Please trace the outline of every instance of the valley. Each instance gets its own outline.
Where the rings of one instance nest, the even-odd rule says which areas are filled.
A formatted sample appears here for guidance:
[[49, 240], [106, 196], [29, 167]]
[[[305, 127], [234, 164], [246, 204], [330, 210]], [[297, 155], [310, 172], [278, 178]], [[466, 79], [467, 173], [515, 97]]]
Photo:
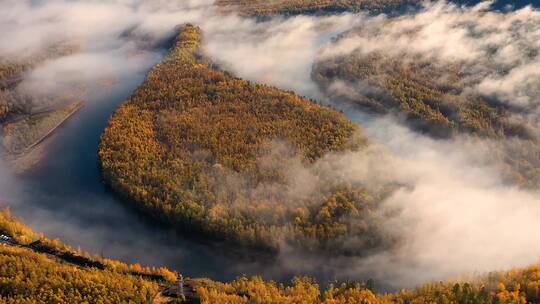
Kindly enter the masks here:
[[0, 202], [9, 209], [0, 210], [0, 303], [301, 303], [312, 304], [371, 303], [540, 303], [540, 249], [534, 233], [538, 229], [540, 169], [538, 126], [538, 71], [540, 20], [535, 3], [499, 1], [492, 4], [475, 1], [284, 1], [113, 1], [99, 4], [87, 0], [40, 2], [7, 0], [0, 8], [9, 13], [0, 22], [10, 42], [0, 44], [0, 125], [1, 131]]

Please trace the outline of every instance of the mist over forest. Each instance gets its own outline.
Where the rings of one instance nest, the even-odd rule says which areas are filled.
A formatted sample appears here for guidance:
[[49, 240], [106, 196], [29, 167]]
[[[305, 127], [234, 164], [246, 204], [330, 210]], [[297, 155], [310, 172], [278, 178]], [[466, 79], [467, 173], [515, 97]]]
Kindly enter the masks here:
[[[384, 292], [415, 287], [428, 282], [464, 278], [539, 264], [540, 194], [540, 12], [535, 2], [473, 1], [345, 1], [337, 5], [328, 0], [311, 6], [309, 1], [280, 2], [189, 0], [40, 1], [0, 0], [0, 30], [0, 123], [1, 129], [0, 200], [32, 228], [90, 253], [157, 267], [166, 266], [188, 276], [228, 281], [242, 275], [261, 275], [264, 280], [288, 281], [295, 276], [312, 276], [322, 285], [333, 280], [374, 281]], [[228, 253], [216, 256], [216, 248]]]

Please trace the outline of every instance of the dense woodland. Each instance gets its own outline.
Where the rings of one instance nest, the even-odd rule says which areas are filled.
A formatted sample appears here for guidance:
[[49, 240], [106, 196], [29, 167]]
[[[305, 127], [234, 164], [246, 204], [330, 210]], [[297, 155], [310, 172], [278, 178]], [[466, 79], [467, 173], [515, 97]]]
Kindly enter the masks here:
[[270, 281], [265, 281], [258, 277], [250, 278], [243, 277], [229, 283], [220, 283], [207, 280], [198, 280], [197, 292], [203, 304], [277, 303], [297, 304], [299, 303], [336, 304], [423, 304], [428, 303], [451, 304], [504, 304], [514, 304], [537, 303], [540, 299], [540, 266], [532, 266], [531, 267], [503, 272], [492, 273], [479, 277], [471, 278], [465, 281], [429, 283], [413, 290], [402, 290], [396, 293], [384, 294], [378, 294], [372, 290], [370, 284], [349, 282], [332, 284], [325, 288], [322, 288], [310, 278], [295, 278], [288, 286]]
[[[362, 254], [365, 249], [385, 246], [388, 240], [381, 238], [375, 231], [370, 212], [390, 189], [368, 192], [360, 185], [352, 185], [332, 176], [316, 162], [326, 154], [358, 150], [367, 144], [359, 129], [340, 113], [288, 92], [236, 78], [216, 68], [200, 54], [201, 32], [197, 27], [186, 26], [181, 32], [176, 45], [165, 60], [153, 68], [146, 80], [114, 114], [101, 139], [99, 156], [105, 181], [116, 191], [156, 218], [181, 230], [244, 245], [276, 249], [285, 241], [312, 248], [342, 249], [351, 254]], [[296, 168], [304, 168], [311, 176], [293, 177]], [[362, 246], [341, 247], [350, 236]], [[301, 191], [302, 183], [314, 184], [314, 189]]]
[[142, 267], [138, 264], [130, 265], [118, 261], [94, 257], [87, 254], [73, 249], [57, 240], [49, 240], [42, 235], [34, 232], [15, 218], [8, 209], [2, 209], [0, 213], [0, 234], [11, 237], [11, 241], [0, 243], [0, 303], [150, 303], [158, 293], [161, 287], [176, 280], [176, 274], [164, 268], [159, 269]]
[[[157, 269], [131, 265], [118, 261], [92, 257], [84, 253], [75, 251], [58, 240], [50, 240], [32, 230], [17, 220], [9, 210], [5, 209], [0, 212], [0, 234], [11, 236], [13, 241], [0, 244], [0, 303], [170, 303], [163, 295], [167, 286], [174, 285], [176, 274], [164, 268]], [[429, 283], [415, 289], [383, 294], [375, 292], [372, 281], [361, 283], [353, 282], [333, 283], [323, 287], [309, 277], [296, 277], [288, 284], [264, 280], [259, 277], [242, 277], [230, 282], [219, 282], [204, 278], [188, 279], [195, 292], [190, 303], [212, 304], [296, 304], [300, 303], [311, 304], [402, 304], [427, 303], [514, 304], [537, 303], [540, 299], [540, 266], [531, 266], [526, 268], [492, 273], [478, 277], [473, 277], [452, 282]], [[69, 252], [95, 261], [104, 267], [92, 267], [73, 264], [60, 257], [44, 252], [39, 252], [30, 244], [35, 244], [36, 240], [55, 248], [59, 252]]]
[[0, 245], [0, 302], [7, 303], [149, 303], [158, 291], [158, 285], [154, 282], [138, 276], [129, 275], [111, 270], [100, 270], [95, 268], [84, 269], [57, 261], [43, 254], [39, 254], [25, 248], [13, 247]]
[[238, 12], [244, 15], [249, 15], [262, 16], [276, 14], [293, 14], [327, 13], [332, 12], [332, 13], [348, 11], [356, 12], [362, 10], [381, 11], [385, 11], [389, 9], [396, 8], [408, 4], [416, 4], [422, 2], [417, 0], [274, 0], [270, 1], [262, 0], [217, 0], [215, 4], [229, 11]]
[[[326, 91], [335, 97], [352, 102], [375, 112], [384, 113], [398, 109], [417, 127], [436, 136], [449, 136], [458, 132], [472, 133], [491, 138], [514, 136], [524, 138], [531, 138], [526, 125], [511, 121], [509, 112], [499, 104], [492, 103], [488, 100], [479, 96], [464, 93], [464, 87], [461, 80], [464, 75], [464, 67], [459, 64], [441, 64], [437, 62], [420, 60], [414, 61], [388, 56], [378, 53], [364, 55], [354, 52], [348, 55], [334, 57], [317, 62], [313, 71], [313, 78]], [[353, 89], [357, 88], [355, 94], [337, 89], [333, 91], [331, 86], [338, 80]]]
[[[495, 99], [482, 96], [468, 90], [462, 79], [470, 78], [468, 68], [464, 63], [448, 62], [439, 62], [435, 60], [424, 60], [419, 57], [405, 59], [377, 52], [365, 54], [354, 51], [348, 54], [323, 58], [314, 64], [312, 78], [332, 100], [356, 105], [365, 110], [381, 114], [393, 113], [404, 117], [409, 126], [418, 131], [439, 138], [446, 138], [461, 134], [490, 140], [479, 144], [486, 150], [494, 162], [501, 164], [506, 179], [528, 187], [538, 187], [540, 183], [540, 147], [538, 134], [527, 121], [526, 116], [515, 112], [505, 104]], [[355, 34], [354, 30], [339, 39], [344, 39]]]

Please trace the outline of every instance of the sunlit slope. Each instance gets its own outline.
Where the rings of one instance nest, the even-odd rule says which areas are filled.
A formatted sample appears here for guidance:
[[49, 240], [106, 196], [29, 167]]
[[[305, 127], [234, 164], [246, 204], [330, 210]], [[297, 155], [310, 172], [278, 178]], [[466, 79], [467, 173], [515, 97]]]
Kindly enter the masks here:
[[177, 43], [165, 60], [153, 68], [146, 80], [123, 106], [116, 111], [102, 137], [99, 152], [99, 156], [105, 180], [112, 188], [155, 217], [179, 229], [199, 233], [240, 244], [277, 248], [283, 240], [338, 249], [330, 244], [349, 234], [358, 234], [359, 238], [368, 239], [374, 236], [366, 232], [369, 225], [362, 221], [379, 198], [374, 194], [369, 194], [361, 188], [333, 179], [327, 181], [325, 175], [313, 169], [305, 178], [294, 176], [294, 169], [308, 168], [324, 155], [333, 152], [359, 150], [366, 142], [359, 129], [339, 113], [289, 92], [239, 79], [215, 68], [200, 54], [201, 32], [197, 27], [185, 26], [179, 36]]
[[208, 280], [198, 280], [197, 292], [203, 304], [229, 303], [227, 304], [267, 303], [294, 304], [298, 303], [329, 304], [388, 304], [393, 303], [400, 304], [409, 303], [413, 304], [435, 303], [444, 304], [449, 303], [492, 304], [514, 304], [537, 303], [540, 299], [539, 289], [540, 283], [540, 266], [532, 266], [531, 267], [503, 272], [497, 272], [484, 276], [452, 282], [443, 282], [426, 284], [416, 289], [404, 290], [395, 293], [385, 294], [376, 293], [370, 289], [370, 283], [363, 284], [351, 282], [331, 285], [325, 288], [308, 278], [296, 278], [287, 286], [273, 282], [265, 281], [260, 278], [241, 278], [228, 283], [221, 283]]
[[291, 0], [274, 0], [270, 1], [260, 0], [217, 0], [215, 4], [225, 9], [245, 15], [299, 14], [314, 13], [334, 13], [347, 11], [356, 12], [362, 10], [381, 11], [393, 8], [397, 8], [402, 5], [419, 3], [422, 1], [412, 0]]
[[[1, 210], [0, 215], [0, 234], [10, 236], [9, 240], [0, 241], [0, 303], [178, 303], [181, 298], [166, 296], [168, 287], [177, 285], [175, 274], [163, 268], [157, 269], [143, 268], [138, 265], [128, 265], [119, 261], [91, 257], [57, 241], [49, 240], [36, 233], [15, 219], [8, 210]], [[316, 304], [381, 303], [435, 303], [508, 304], [537, 303], [540, 299], [540, 265], [501, 272], [495, 272], [477, 277], [470, 277], [454, 281], [424, 284], [418, 288], [385, 294], [374, 291], [373, 281], [362, 283], [352, 282], [321, 285], [309, 277], [297, 277], [287, 284], [264, 280], [259, 277], [241, 277], [231, 282], [220, 282], [205, 278], [186, 279], [184, 291], [191, 290], [187, 303], [215, 304], [224, 303], [233, 304], [254, 303], [295, 304], [299, 303]], [[79, 259], [68, 259], [68, 255]]]
[[0, 242], [0, 303], [7, 303], [150, 303], [161, 287], [175, 280], [175, 275], [164, 269], [155, 269], [143, 268], [138, 265], [130, 265], [117, 261], [93, 257], [62, 244], [57, 240], [50, 240], [36, 233], [15, 219], [8, 210], [0, 210], [0, 234], [4, 237]]
[[0, 301], [4, 303], [109, 303], [148, 303], [158, 291], [156, 283], [142, 279], [140, 277], [128, 275], [109, 270], [87, 269], [82, 269], [72, 265], [62, 263], [43, 254], [39, 254], [27, 249], [0, 245]]

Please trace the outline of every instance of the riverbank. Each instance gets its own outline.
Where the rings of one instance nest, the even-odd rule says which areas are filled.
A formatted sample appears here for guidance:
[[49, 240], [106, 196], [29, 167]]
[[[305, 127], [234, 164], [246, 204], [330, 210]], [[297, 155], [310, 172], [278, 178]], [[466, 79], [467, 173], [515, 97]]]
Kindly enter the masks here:
[[46, 149], [46, 141], [67, 121], [80, 110], [84, 107], [85, 103], [81, 101], [46, 111], [42, 111], [18, 119], [4, 125], [3, 141], [6, 152], [3, 156], [16, 174], [21, 174], [29, 170], [41, 160]]

